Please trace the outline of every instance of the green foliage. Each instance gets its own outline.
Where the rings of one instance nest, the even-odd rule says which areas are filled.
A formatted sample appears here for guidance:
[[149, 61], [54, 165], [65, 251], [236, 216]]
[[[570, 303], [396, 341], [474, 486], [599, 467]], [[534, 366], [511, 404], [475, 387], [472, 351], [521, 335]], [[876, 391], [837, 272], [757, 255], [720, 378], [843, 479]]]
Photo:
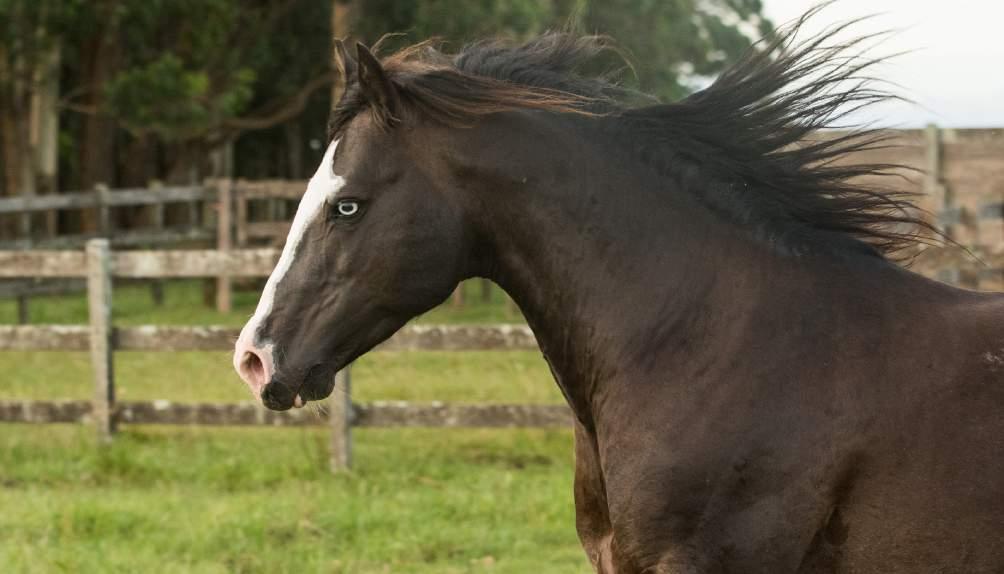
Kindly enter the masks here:
[[[0, 0], [0, 55], [14, 73], [0, 71], [0, 86], [27, 71], [56, 44], [62, 45], [62, 97], [71, 113], [97, 114], [112, 119], [119, 128], [160, 141], [166, 157], [161, 165], [187, 160], [177, 147], [195, 143], [207, 149], [241, 132], [239, 118], [267, 117], [283, 107], [303, 86], [331, 69], [331, 0], [288, 0], [281, 2], [230, 0]], [[358, 0], [342, 2], [350, 5], [352, 36], [372, 43], [388, 33], [404, 33], [387, 41], [387, 50], [437, 35], [455, 46], [478, 37], [500, 35], [521, 38], [572, 24], [584, 31], [610, 35], [625, 49], [637, 78], [629, 74], [625, 81], [669, 100], [680, 97], [719, 71], [750, 45], [750, 39], [768, 27], [758, 0], [419, 0]], [[283, 134], [274, 132], [251, 138], [241, 152], [265, 167], [242, 171], [257, 173], [276, 171], [269, 159], [283, 156]], [[300, 121], [302, 139], [323, 139], [328, 90], [316, 90]], [[81, 150], [77, 119], [70, 117], [63, 125], [72, 138], [67, 149]]]
[[252, 87], [255, 77], [254, 71], [246, 68], [236, 70], [223, 89], [214, 94], [207, 70], [186, 69], [185, 63], [173, 53], [167, 53], [151, 61], [137, 65], [118, 74], [106, 87], [110, 108], [123, 124], [136, 133], [150, 132], [158, 134], [167, 140], [180, 139], [203, 132], [224, 117], [234, 117], [244, 111], [253, 94]]
[[287, 7], [222, 0], [119, 0], [115, 14], [115, 28], [122, 44], [132, 47], [123, 54], [119, 70], [105, 88], [110, 112], [134, 133], [153, 133], [168, 141], [201, 137], [218, 129], [230, 118], [240, 117], [251, 109], [253, 104], [277, 93], [295, 92], [304, 82], [329, 69], [328, 53], [330, 42], [325, 3], [298, 1]]
[[417, 2], [399, 2], [395, 0], [376, 0], [371, 2], [357, 3], [358, 17], [354, 27], [357, 34], [371, 42], [388, 33], [405, 33], [405, 39], [412, 42], [432, 37], [440, 37], [447, 40], [461, 42], [487, 36], [498, 35], [522, 37], [542, 31], [553, 24], [559, 16], [556, 2], [533, 0], [518, 0], [502, 2], [494, 0], [425, 0]]
[[697, 86], [696, 79], [718, 73], [730, 62], [734, 61], [748, 48], [762, 26], [760, 0], [592, 0], [581, 18], [583, 27], [613, 36], [627, 51], [642, 90], [672, 101], [684, 96]]
[[0, 41], [3, 45], [5, 53], [10, 56], [31, 57], [30, 49], [41, 47], [39, 41], [50, 42], [67, 35], [89, 22], [88, 0], [0, 0]]
[[52, 49], [60, 44], [62, 39], [81, 27], [89, 20], [86, 0], [0, 0], [0, 89], [10, 89], [14, 83], [22, 83], [30, 79], [36, 66]]
[[582, 30], [611, 36], [626, 52], [640, 89], [668, 99], [678, 99], [693, 90], [700, 78], [718, 73], [751, 45], [750, 41], [770, 28], [763, 16], [761, 0], [523, 0], [508, 2], [489, 0], [428, 0], [404, 3], [393, 0], [376, 0], [360, 4], [356, 29], [360, 37], [373, 41], [390, 32], [404, 32], [403, 37], [390, 40], [391, 47], [435, 36], [457, 43], [485, 36], [499, 35], [521, 38], [547, 30], [572, 25]]

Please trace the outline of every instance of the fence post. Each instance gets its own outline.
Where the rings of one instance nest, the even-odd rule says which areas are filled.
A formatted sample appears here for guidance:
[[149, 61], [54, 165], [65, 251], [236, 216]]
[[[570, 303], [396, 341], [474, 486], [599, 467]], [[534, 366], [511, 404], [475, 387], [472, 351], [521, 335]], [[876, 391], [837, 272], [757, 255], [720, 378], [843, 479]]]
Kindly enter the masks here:
[[95, 387], [94, 386], [93, 414], [99, 441], [105, 443], [110, 442], [115, 429], [115, 398], [112, 354], [113, 348], [111, 320], [112, 287], [111, 276], [111, 257], [108, 239], [94, 239], [87, 242], [87, 283], [90, 326], [90, 348]]
[[[231, 248], [232, 216], [233, 203], [232, 198], [232, 185], [231, 180], [224, 178], [216, 181], [218, 192], [219, 209], [217, 223], [217, 249], [222, 252], [229, 252]], [[232, 309], [231, 288], [231, 280], [229, 276], [222, 274], [217, 277], [216, 294], [216, 306], [218, 311], [222, 313], [229, 313]]]
[[107, 185], [99, 183], [94, 188], [96, 193], [98, 212], [98, 225], [99, 235], [103, 237], [110, 237], [112, 233], [111, 208], [108, 201], [110, 192]]
[[30, 243], [33, 237], [32, 234], [33, 233], [32, 226], [33, 212], [27, 211], [20, 215], [20, 233], [26, 242], [26, 243]]
[[248, 211], [247, 198], [238, 185], [236, 190], [231, 191], [234, 197], [236, 213], [236, 244], [238, 248], [246, 248], [248, 239], [247, 235]]
[[[151, 223], [158, 232], [164, 231], [165, 227], [165, 206], [163, 202], [159, 202], [150, 206]], [[154, 305], [158, 307], [162, 307], [164, 303], [164, 279], [153, 279], [150, 284], [151, 296]], [[149, 182], [148, 187], [151, 192], [155, 193], [163, 188], [163, 184], [157, 180]]]
[[[942, 175], [942, 145], [940, 128], [935, 124], [928, 124], [925, 129], [926, 173], [925, 185], [927, 194], [933, 195], [940, 200], [940, 207], [942, 214], [953, 219], [957, 216], [952, 211], [954, 207], [954, 198], [943, 182]], [[938, 220], [939, 229], [949, 237], [954, 235], [954, 227], [944, 216]]]
[[[978, 223], [973, 220], [974, 215], [967, 211], [965, 207], [958, 205], [955, 190], [944, 181], [944, 133], [936, 124], [928, 124], [925, 131], [927, 164], [926, 192], [941, 198], [941, 212], [938, 222], [938, 227], [949, 239], [968, 244], [967, 247], [979, 247], [971, 242], [977, 238], [976, 231]], [[957, 268], [946, 268], [939, 271], [938, 278], [952, 284], [974, 289], [978, 289], [980, 285], [980, 273], [969, 270], [961, 270]]]
[[21, 325], [26, 325], [30, 322], [29, 303], [29, 295], [22, 293], [17, 295], [16, 299], [17, 305], [17, 322]]
[[331, 426], [331, 432], [330, 467], [332, 472], [336, 473], [350, 469], [352, 461], [352, 438], [351, 429], [352, 419], [351, 384], [351, 366], [347, 366], [335, 374], [335, 381], [329, 401], [329, 419]]
[[455, 308], [463, 308], [465, 301], [465, 284], [462, 280], [457, 286], [454, 291], [451, 297], [452, 306]]
[[481, 293], [481, 299], [482, 303], [490, 303], [492, 299], [492, 282], [488, 279], [482, 278], [480, 279]]

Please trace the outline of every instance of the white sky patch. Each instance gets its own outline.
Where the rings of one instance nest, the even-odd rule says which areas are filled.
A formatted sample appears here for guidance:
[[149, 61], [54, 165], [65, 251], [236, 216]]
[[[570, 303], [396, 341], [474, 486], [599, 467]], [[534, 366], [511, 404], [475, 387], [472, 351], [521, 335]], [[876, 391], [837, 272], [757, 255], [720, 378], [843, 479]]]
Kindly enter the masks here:
[[298, 248], [308, 227], [324, 209], [325, 204], [331, 200], [345, 184], [345, 179], [333, 173], [333, 157], [339, 141], [334, 141], [329, 146], [317, 170], [309, 182], [307, 189], [299, 204], [284, 247], [278, 262], [268, 279], [253, 317], [244, 328], [252, 338], [258, 327], [268, 316], [272, 309], [277, 287], [290, 268], [296, 256]]
[[[1001, 24], [1004, 20], [1004, 3], [996, 0], [956, 0], [949, 2], [930, 0], [838, 0], [824, 9], [808, 22], [803, 32], [806, 36], [821, 31], [824, 27], [865, 15], [878, 14], [876, 18], [852, 27], [849, 36], [892, 30], [897, 31], [871, 54], [888, 55], [905, 52], [872, 71], [883, 80], [895, 84], [886, 88], [917, 103], [891, 102], [864, 110], [851, 118], [860, 122], [875, 122], [878, 127], [918, 128], [930, 122], [946, 127], [1004, 128], [1004, 73], [1000, 72], [1004, 58], [1004, 44], [1001, 40]], [[764, 0], [764, 11], [776, 26], [796, 18], [818, 2], [814, 0]]]

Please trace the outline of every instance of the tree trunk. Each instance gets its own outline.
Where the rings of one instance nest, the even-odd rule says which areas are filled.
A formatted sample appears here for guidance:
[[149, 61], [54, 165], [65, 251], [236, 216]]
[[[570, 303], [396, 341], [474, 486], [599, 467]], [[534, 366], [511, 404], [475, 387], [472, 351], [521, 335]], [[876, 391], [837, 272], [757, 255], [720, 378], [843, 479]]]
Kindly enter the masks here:
[[[0, 46], [0, 143], [2, 154], [4, 195], [33, 197], [36, 192], [35, 172], [32, 159], [34, 154], [31, 144], [31, 91], [30, 80], [25, 80], [27, 67], [23, 58], [13, 56]], [[6, 222], [2, 231], [5, 236], [27, 236], [30, 232], [30, 216], [25, 216]]]
[[[119, 175], [119, 185], [128, 188], [145, 188], [153, 181], [157, 179], [156, 143], [152, 136], [143, 134], [122, 139], [127, 141], [123, 147], [123, 159], [120, 164]], [[162, 208], [160, 204], [146, 206], [131, 206], [127, 208], [120, 208], [120, 213], [122, 217], [118, 223], [121, 228], [132, 229], [144, 226], [154, 226], [159, 218], [158, 213]]]
[[[84, 116], [78, 159], [78, 189], [93, 189], [96, 184], [115, 185], [115, 158], [114, 149], [116, 125], [114, 120], [103, 113], [105, 101], [103, 88], [118, 66], [118, 51], [112, 39], [116, 30], [110, 25], [98, 30], [84, 42], [81, 52], [81, 82], [91, 88], [86, 92], [84, 106], [94, 111]], [[85, 233], [98, 231], [98, 215], [92, 211], [84, 213], [80, 226]], [[110, 18], [99, 21], [111, 22]]]
[[[334, 38], [346, 40], [351, 33], [351, 26], [354, 7], [354, 0], [332, 0], [332, 20], [331, 24], [332, 34]], [[345, 78], [340, 74], [337, 80], [332, 84], [331, 102], [332, 108], [339, 102], [345, 89]], [[331, 59], [333, 68], [337, 67], [333, 53]]]
[[[37, 191], [40, 194], [58, 194], [59, 81], [61, 57], [60, 47], [57, 45], [52, 47], [42, 60], [37, 70], [36, 81], [36, 89], [32, 101], [32, 145], [35, 151], [34, 160], [34, 167]], [[39, 215], [36, 225], [40, 224], [47, 237], [54, 237], [58, 230], [57, 211], [49, 211]]]

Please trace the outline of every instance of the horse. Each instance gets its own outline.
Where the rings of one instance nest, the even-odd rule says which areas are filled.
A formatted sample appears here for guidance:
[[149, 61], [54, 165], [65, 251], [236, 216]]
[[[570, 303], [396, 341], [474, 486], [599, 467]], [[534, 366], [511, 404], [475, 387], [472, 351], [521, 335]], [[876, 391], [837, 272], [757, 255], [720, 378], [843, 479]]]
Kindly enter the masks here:
[[819, 135], [851, 110], [882, 100], [886, 94], [865, 79], [875, 60], [859, 55], [863, 39], [836, 40], [843, 25], [804, 39], [797, 33], [804, 19], [765, 38], [709, 86], [675, 103], [663, 103], [609, 79], [612, 41], [571, 31], [550, 32], [524, 42], [481, 40], [450, 54], [428, 41], [381, 58], [360, 43], [354, 56], [339, 42], [335, 52], [349, 82], [329, 121], [330, 143], [299, 204], [281, 257], [235, 347], [234, 368], [267, 408], [284, 411], [330, 395], [334, 374], [420, 314], [445, 301], [461, 280], [478, 276], [496, 282], [518, 303], [574, 416], [576, 531], [595, 571], [605, 573], [987, 573], [1004, 571], [1004, 295], [964, 290], [929, 280], [896, 264], [897, 257], [937, 238], [909, 195], [893, 192], [867, 176], [890, 172], [891, 166], [857, 163], [850, 154], [884, 145], [881, 133], [866, 127]]

